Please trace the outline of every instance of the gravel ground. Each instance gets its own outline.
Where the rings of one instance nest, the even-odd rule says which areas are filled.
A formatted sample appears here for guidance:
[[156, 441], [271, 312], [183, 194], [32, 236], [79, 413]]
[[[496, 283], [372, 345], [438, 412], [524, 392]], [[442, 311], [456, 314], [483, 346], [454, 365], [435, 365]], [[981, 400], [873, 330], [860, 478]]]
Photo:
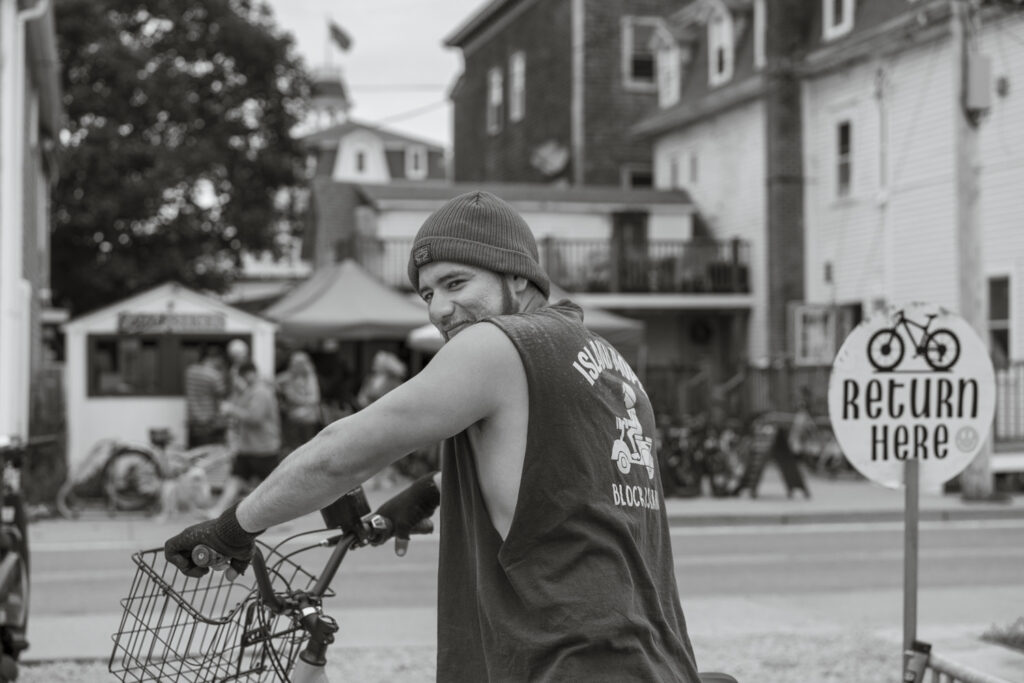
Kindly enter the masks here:
[[[701, 670], [727, 671], [741, 683], [896, 683], [900, 680], [898, 646], [867, 634], [835, 634], [818, 636], [774, 634], [720, 638], [713, 640], [693, 639]], [[372, 649], [352, 649], [336, 650], [332, 653], [334, 662], [328, 666], [328, 674], [333, 681], [359, 681], [363, 683], [416, 683], [433, 681], [435, 651], [429, 647], [403, 647], [392, 650]], [[24, 667], [18, 683], [90, 683], [116, 680], [107, 672], [105, 662], [62, 662]]]

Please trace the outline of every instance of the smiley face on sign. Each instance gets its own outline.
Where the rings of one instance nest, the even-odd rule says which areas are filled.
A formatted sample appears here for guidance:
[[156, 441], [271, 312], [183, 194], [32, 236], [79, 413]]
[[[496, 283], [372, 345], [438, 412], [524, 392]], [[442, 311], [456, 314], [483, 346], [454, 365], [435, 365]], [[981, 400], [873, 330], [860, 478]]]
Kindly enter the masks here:
[[995, 377], [986, 346], [965, 320], [935, 305], [917, 304], [893, 309], [863, 322], [849, 335], [835, 358], [828, 393], [829, 412], [836, 438], [850, 463], [867, 478], [892, 488], [900, 488], [904, 481], [904, 465], [910, 458], [920, 462], [921, 485], [935, 488], [966, 469], [987, 438], [995, 410]]

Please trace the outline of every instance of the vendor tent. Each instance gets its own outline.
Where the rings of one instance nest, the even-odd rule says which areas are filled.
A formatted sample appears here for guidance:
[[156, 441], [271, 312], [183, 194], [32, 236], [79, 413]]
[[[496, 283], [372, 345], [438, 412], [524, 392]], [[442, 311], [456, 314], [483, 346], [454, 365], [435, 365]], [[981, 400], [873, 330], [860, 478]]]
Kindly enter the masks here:
[[301, 339], [328, 338], [343, 340], [404, 340], [410, 331], [422, 325], [428, 319], [426, 309], [377, 280], [352, 259], [319, 269], [309, 278], [263, 312], [264, 316], [279, 323], [279, 335]]
[[[622, 352], [631, 355], [638, 353], [643, 345], [644, 339], [644, 326], [642, 322], [593, 307], [583, 307], [584, 323], [587, 328], [599, 335]], [[443, 339], [439, 331], [431, 323], [412, 330], [405, 341], [413, 349], [430, 353], [436, 352], [443, 344]], [[549, 300], [553, 303], [565, 299], [571, 299], [571, 295], [552, 284]]]

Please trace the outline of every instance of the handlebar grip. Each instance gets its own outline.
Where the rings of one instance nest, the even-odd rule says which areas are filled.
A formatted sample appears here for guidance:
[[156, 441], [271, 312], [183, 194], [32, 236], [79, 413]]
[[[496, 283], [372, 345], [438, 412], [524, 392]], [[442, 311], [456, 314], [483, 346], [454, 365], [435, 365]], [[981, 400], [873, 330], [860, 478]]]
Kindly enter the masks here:
[[191, 555], [192, 562], [198, 567], [209, 568], [218, 571], [222, 570], [226, 572], [226, 576], [229, 581], [233, 581], [239, 574], [230, 564], [229, 558], [221, 554], [204, 544], [199, 544], [193, 548]]

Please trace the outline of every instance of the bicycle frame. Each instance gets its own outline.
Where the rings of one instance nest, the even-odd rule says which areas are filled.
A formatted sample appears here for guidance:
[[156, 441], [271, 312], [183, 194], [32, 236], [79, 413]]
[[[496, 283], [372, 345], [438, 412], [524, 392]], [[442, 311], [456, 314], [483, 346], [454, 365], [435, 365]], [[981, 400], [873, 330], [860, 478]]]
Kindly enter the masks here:
[[[928, 338], [928, 332], [933, 318], [929, 317], [927, 324], [923, 325], [909, 319], [900, 310], [898, 319], [892, 327], [893, 334], [898, 334], [898, 327], [902, 324], [909, 338], [914, 345], [914, 349], [916, 353], [921, 354], [926, 350], [924, 345]], [[920, 341], [916, 340], [910, 326], [911, 325], [921, 330]]]

